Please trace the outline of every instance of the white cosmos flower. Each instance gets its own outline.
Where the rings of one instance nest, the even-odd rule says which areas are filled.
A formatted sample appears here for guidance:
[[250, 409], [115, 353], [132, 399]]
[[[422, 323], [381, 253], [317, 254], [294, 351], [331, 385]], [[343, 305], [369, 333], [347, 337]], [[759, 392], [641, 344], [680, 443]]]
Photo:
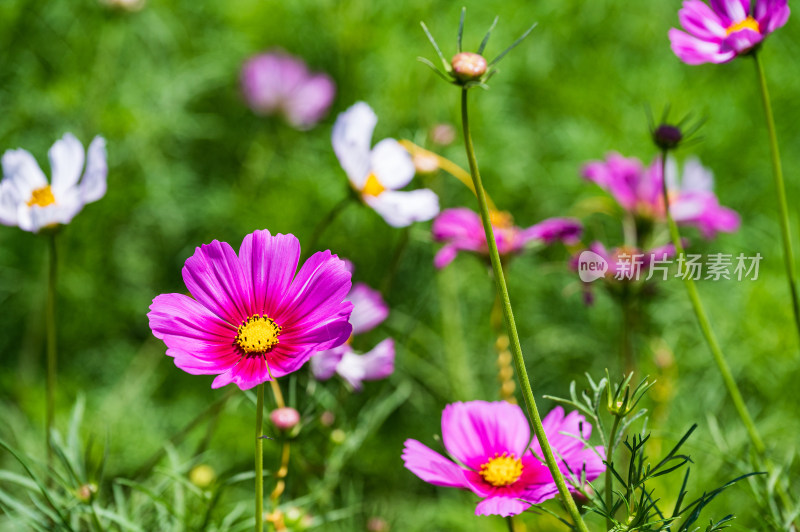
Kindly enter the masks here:
[[332, 141], [334, 150], [354, 189], [360, 194], [363, 201], [382, 216], [387, 223], [395, 227], [403, 227], [417, 221], [428, 221], [439, 213], [438, 198], [434, 192], [428, 189], [401, 191], [414, 177], [415, 168], [410, 155], [396, 140], [389, 138], [382, 140], [370, 149], [373, 131], [377, 122], [377, 115], [365, 102], [358, 102], [339, 115], [333, 128]]
[[74, 135], [67, 133], [51, 147], [48, 153], [53, 180], [49, 183], [33, 156], [25, 149], [7, 150], [2, 157], [3, 178], [0, 182], [0, 224], [15, 226], [34, 233], [45, 227], [69, 223], [85, 204], [96, 201], [105, 195], [107, 170], [105, 140], [101, 137], [95, 137], [88, 149], [88, 155], [85, 155], [83, 146]]

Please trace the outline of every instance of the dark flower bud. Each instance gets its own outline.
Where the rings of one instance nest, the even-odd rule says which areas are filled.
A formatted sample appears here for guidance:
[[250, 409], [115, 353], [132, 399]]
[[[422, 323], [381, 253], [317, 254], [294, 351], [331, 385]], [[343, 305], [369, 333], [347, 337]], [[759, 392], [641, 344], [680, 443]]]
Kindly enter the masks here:
[[653, 133], [653, 137], [654, 141], [659, 148], [666, 150], [675, 149], [683, 139], [683, 135], [679, 127], [663, 124], [658, 126]]

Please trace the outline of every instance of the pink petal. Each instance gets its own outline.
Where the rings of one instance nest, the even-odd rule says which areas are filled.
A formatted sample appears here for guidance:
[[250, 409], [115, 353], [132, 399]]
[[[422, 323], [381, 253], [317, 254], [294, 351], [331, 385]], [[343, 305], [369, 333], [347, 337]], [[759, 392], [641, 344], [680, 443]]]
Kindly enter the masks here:
[[683, 3], [683, 7], [679, 12], [679, 19], [683, 28], [693, 35], [701, 39], [708, 41], [720, 40], [726, 36], [726, 30], [721, 19], [706, 3], [699, 0], [688, 0]]
[[467, 488], [468, 484], [464, 476], [464, 471], [457, 465], [416, 440], [408, 439], [405, 444], [402, 456], [405, 467], [421, 479], [433, 485], [448, 487]]
[[720, 45], [716, 43], [702, 40], [689, 35], [682, 31], [673, 28], [669, 30], [669, 38], [671, 42], [671, 47], [674, 53], [684, 62], [691, 65], [696, 65], [706, 63], [724, 63], [730, 61], [737, 55], [731, 50], [724, 51], [720, 50]]
[[755, 5], [754, 16], [758, 22], [761, 32], [766, 35], [785, 25], [788, 20], [790, 14], [790, 10], [788, 4], [788, 0], [756, 0]]
[[350, 322], [353, 327], [353, 335], [361, 334], [373, 329], [387, 318], [389, 313], [389, 309], [379, 292], [362, 283], [355, 283], [346, 300], [353, 302], [353, 310], [350, 318]]
[[749, 15], [750, 9], [750, 0], [711, 0], [711, 6], [718, 15], [727, 18], [726, 25], [742, 21]]
[[346, 269], [344, 261], [328, 251], [315, 253], [304, 263], [281, 302], [280, 309], [274, 319], [281, 325], [285, 324], [307, 329], [316, 327], [321, 320], [325, 321], [346, 311], [348, 319], [352, 305], [344, 301], [351, 288], [351, 273]]
[[184, 282], [194, 298], [218, 316], [236, 326], [253, 314], [250, 307], [250, 297], [239, 259], [233, 249], [226, 243], [215, 240], [209, 244], [205, 244], [196, 249], [192, 257], [188, 258], [182, 271]]
[[216, 378], [212, 384], [212, 390], [234, 382], [241, 390], [248, 390], [266, 381], [270, 380], [265, 361], [262, 356], [256, 357], [244, 357], [238, 364]]
[[345, 354], [351, 351], [350, 345], [343, 345], [336, 348], [315, 353], [310, 359], [311, 369], [314, 378], [318, 380], [326, 380], [332, 377], [336, 371], [336, 367], [340, 362]]
[[566, 244], [576, 244], [580, 239], [583, 228], [582, 224], [577, 219], [571, 218], [549, 218], [522, 231], [521, 236], [524, 243], [539, 240], [548, 245], [560, 240]]
[[299, 242], [295, 236], [279, 234], [272, 236], [268, 230], [259, 230], [247, 235], [244, 239], [239, 251], [239, 256], [242, 271], [251, 295], [249, 307], [254, 313], [265, 314], [273, 319], [279, 312], [279, 304], [286, 293], [296, 272], [301, 250]]
[[192, 374], [217, 374], [225, 371], [237, 363], [241, 356], [232, 345], [236, 332], [231, 326], [217, 317], [196, 301], [182, 294], [163, 294], [156, 297], [150, 307], [151, 311], [148, 315], [151, 329], [156, 337], [164, 341], [168, 348], [167, 355], [174, 357], [176, 366]]
[[761, 33], [748, 28], [746, 28], [734, 32], [727, 36], [721, 43], [720, 48], [720, 52], [733, 52], [738, 55], [748, 52], [761, 42], [763, 41], [764, 37]]
[[519, 406], [503, 402], [472, 401], [464, 403], [459, 402], [448, 405], [442, 414], [442, 431], [444, 444], [450, 454], [470, 468], [477, 470], [494, 454], [511, 453], [521, 456], [528, 444], [530, 437], [530, 431], [527, 419]]
[[307, 129], [313, 126], [326, 115], [333, 101], [336, 90], [333, 80], [325, 74], [316, 74], [304, 80], [298, 89], [289, 96], [285, 103], [285, 110], [289, 123], [300, 129]]
[[476, 505], [475, 515], [499, 515], [505, 517], [517, 515], [522, 513], [529, 508], [532, 504], [511, 497], [493, 496], [485, 499]]
[[459, 249], [455, 244], [449, 244], [442, 247], [436, 254], [434, 258], [434, 265], [437, 269], [441, 269], [445, 267], [451, 263], [456, 257]]
[[484, 232], [480, 217], [477, 213], [467, 208], [453, 208], [444, 210], [435, 219], [432, 226], [432, 234], [434, 239], [440, 242], [458, 238], [476, 238], [485, 240]]

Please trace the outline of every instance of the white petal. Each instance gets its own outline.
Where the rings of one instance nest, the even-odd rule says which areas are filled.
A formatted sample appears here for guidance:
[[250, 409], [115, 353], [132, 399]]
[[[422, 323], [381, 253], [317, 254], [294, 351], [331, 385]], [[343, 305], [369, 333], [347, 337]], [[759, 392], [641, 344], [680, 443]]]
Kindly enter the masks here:
[[20, 227], [29, 231], [37, 232], [43, 228], [60, 224], [64, 225], [68, 224], [81, 209], [83, 205], [75, 201], [49, 205], [45, 207], [35, 206], [28, 208], [28, 214], [27, 218], [29, 225], [25, 229], [20, 223]]
[[421, 189], [410, 191], [386, 191], [377, 196], [365, 196], [364, 201], [384, 218], [387, 223], [394, 227], [405, 227], [414, 222], [430, 220], [438, 214], [439, 210], [438, 198], [434, 192], [428, 189]]
[[34, 190], [45, 187], [48, 183], [44, 174], [36, 161], [30, 153], [23, 149], [9, 150], [5, 152], [2, 158], [2, 162], [3, 172], [5, 179], [11, 179], [19, 199], [25, 202], [29, 200]]
[[106, 146], [104, 138], [97, 136], [93, 140], [89, 147], [88, 152], [86, 168], [80, 184], [80, 197], [83, 204], [97, 201], [105, 195], [107, 186], [106, 180], [107, 176]]
[[0, 224], [13, 226], [18, 224], [18, 219], [17, 210], [20, 202], [17, 197], [15, 188], [14, 189], [10, 179], [6, 179], [0, 182]]
[[77, 185], [84, 163], [84, 148], [78, 139], [70, 133], [66, 133], [62, 138], [54, 143], [48, 153], [52, 173], [51, 182], [53, 195], [57, 199], [65, 194]]
[[332, 133], [332, 144], [340, 163], [354, 187], [360, 190], [365, 184], [370, 168], [370, 144], [373, 131], [377, 122], [377, 117], [373, 110], [365, 102], [358, 102], [337, 117]]
[[684, 167], [681, 189], [687, 192], [702, 191], [706, 191], [710, 192], [713, 188], [713, 173], [702, 165], [698, 158], [694, 157], [687, 160]]
[[410, 154], [395, 140], [390, 138], [381, 140], [373, 149], [371, 155], [371, 171], [375, 174], [377, 179], [385, 188], [395, 190], [405, 187], [415, 175], [415, 168]]

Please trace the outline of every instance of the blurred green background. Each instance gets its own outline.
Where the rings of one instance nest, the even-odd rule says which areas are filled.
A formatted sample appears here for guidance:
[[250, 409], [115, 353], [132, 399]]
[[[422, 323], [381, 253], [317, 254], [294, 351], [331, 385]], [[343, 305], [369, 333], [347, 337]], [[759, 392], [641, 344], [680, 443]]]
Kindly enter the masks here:
[[[491, 58], [536, 21], [533, 34], [502, 62], [489, 91], [471, 92], [475, 146], [488, 192], [525, 227], [549, 216], [582, 216], [590, 235], [621, 244], [606, 218], [579, 207], [602, 193], [579, 178], [580, 165], [614, 150], [649, 162], [655, 153], [648, 139], [645, 105], [709, 117], [700, 143], [677, 155], [696, 154], [714, 171], [720, 202], [742, 214], [742, 230], [705, 244], [689, 230], [695, 251], [764, 256], [758, 281], [703, 282], [699, 287], [748, 403], [778, 462], [794, 449], [798, 434], [797, 340], [791, 328], [766, 135], [753, 62], [743, 58], [726, 65], [686, 66], [671, 53], [666, 31], [676, 25], [680, 2], [556, 1], [377, 2], [320, 0], [315, 2], [150, 0], [138, 13], [111, 9], [92, 1], [3, 0], [0, 9], [0, 151], [24, 146], [46, 169], [46, 149], [68, 130], [87, 144], [96, 133], [108, 139], [108, 194], [86, 208], [60, 235], [58, 427], [64, 428], [77, 395], [87, 398], [85, 433], [109, 438], [111, 474], [131, 472], [225, 390], [210, 390], [211, 377], [189, 376], [176, 368], [149, 331], [146, 314], [155, 294], [185, 290], [179, 271], [196, 246], [216, 238], [238, 247], [244, 235], [260, 227], [309, 239], [317, 222], [347, 193], [347, 181], [330, 146], [334, 116], [360, 99], [369, 103], [380, 117], [374, 140], [392, 136], [427, 145], [428, 130], [437, 123], [458, 124], [458, 94], [415, 59], [435, 56], [418, 23], [424, 19], [448, 55], [453, 53], [461, 3], [467, 6], [464, 46], [475, 49], [495, 14], [501, 18], [486, 53]], [[306, 369], [291, 379], [295, 404], [310, 420], [296, 444], [284, 499], [324, 493], [303, 509], [313, 514], [346, 507], [343, 517], [323, 530], [363, 530], [369, 516], [383, 516], [396, 531], [504, 529], [502, 519], [473, 517], [473, 496], [424, 484], [401, 466], [402, 441], [411, 436], [433, 446], [443, 406], [455, 400], [499, 398], [490, 319], [494, 288], [483, 263], [464, 255], [443, 271], [434, 271], [430, 223], [413, 225], [391, 281], [386, 281], [404, 232], [391, 228], [369, 209], [353, 205], [326, 230], [319, 245], [355, 262], [355, 279], [382, 289], [393, 312], [387, 322], [363, 340], [366, 349], [389, 334], [398, 341], [396, 372], [389, 380], [367, 384], [364, 393], [352, 394], [336, 379], [314, 386]], [[677, 440], [694, 421], [701, 426], [686, 448], [695, 461], [691, 491], [697, 495], [739, 474], [730, 461], [746, 458], [746, 439], [697, 328], [682, 286], [675, 280], [658, 284], [648, 330], [636, 337], [640, 371], [660, 380], [649, 400], [655, 447]], [[595, 305], [585, 306], [562, 247], [516, 258], [507, 274], [535, 395], [567, 395], [569, 382], [608, 368], [617, 373], [621, 320], [616, 304], [598, 289]], [[45, 238], [0, 226], [0, 436], [35, 456], [43, 456]], [[238, 74], [245, 58], [276, 46], [298, 56], [335, 79], [338, 93], [329, 116], [312, 131], [296, 132], [279, 119], [254, 116], [241, 97]], [[790, 206], [796, 207], [800, 162], [799, 29], [796, 17], [769, 39], [763, 51], [783, 152]], [[248, 471], [252, 465], [252, 405], [238, 398], [228, 403], [201, 461], [219, 471]], [[723, 494], [712, 506], [715, 518], [736, 512], [735, 530], [753, 530], [762, 524], [744, 483]], [[435, 189], [443, 207], [476, 206], [467, 189], [442, 174], [414, 182]], [[342, 452], [342, 476], [325, 477], [324, 458], [340, 446], [328, 436], [337, 428], [361, 444], [357, 452]], [[204, 432], [201, 427], [179, 448], [187, 462]], [[466, 167], [460, 139], [440, 153]], [[558, 529], [543, 517], [526, 516], [528, 530]], [[732, 451], [720, 451], [708, 422], [720, 426]], [[265, 467], [277, 463], [279, 448], [267, 441]], [[337, 414], [331, 428], [315, 421], [325, 408]], [[230, 497], [251, 505], [247, 483]], [[371, 419], [378, 404], [386, 408], [385, 419]]]

